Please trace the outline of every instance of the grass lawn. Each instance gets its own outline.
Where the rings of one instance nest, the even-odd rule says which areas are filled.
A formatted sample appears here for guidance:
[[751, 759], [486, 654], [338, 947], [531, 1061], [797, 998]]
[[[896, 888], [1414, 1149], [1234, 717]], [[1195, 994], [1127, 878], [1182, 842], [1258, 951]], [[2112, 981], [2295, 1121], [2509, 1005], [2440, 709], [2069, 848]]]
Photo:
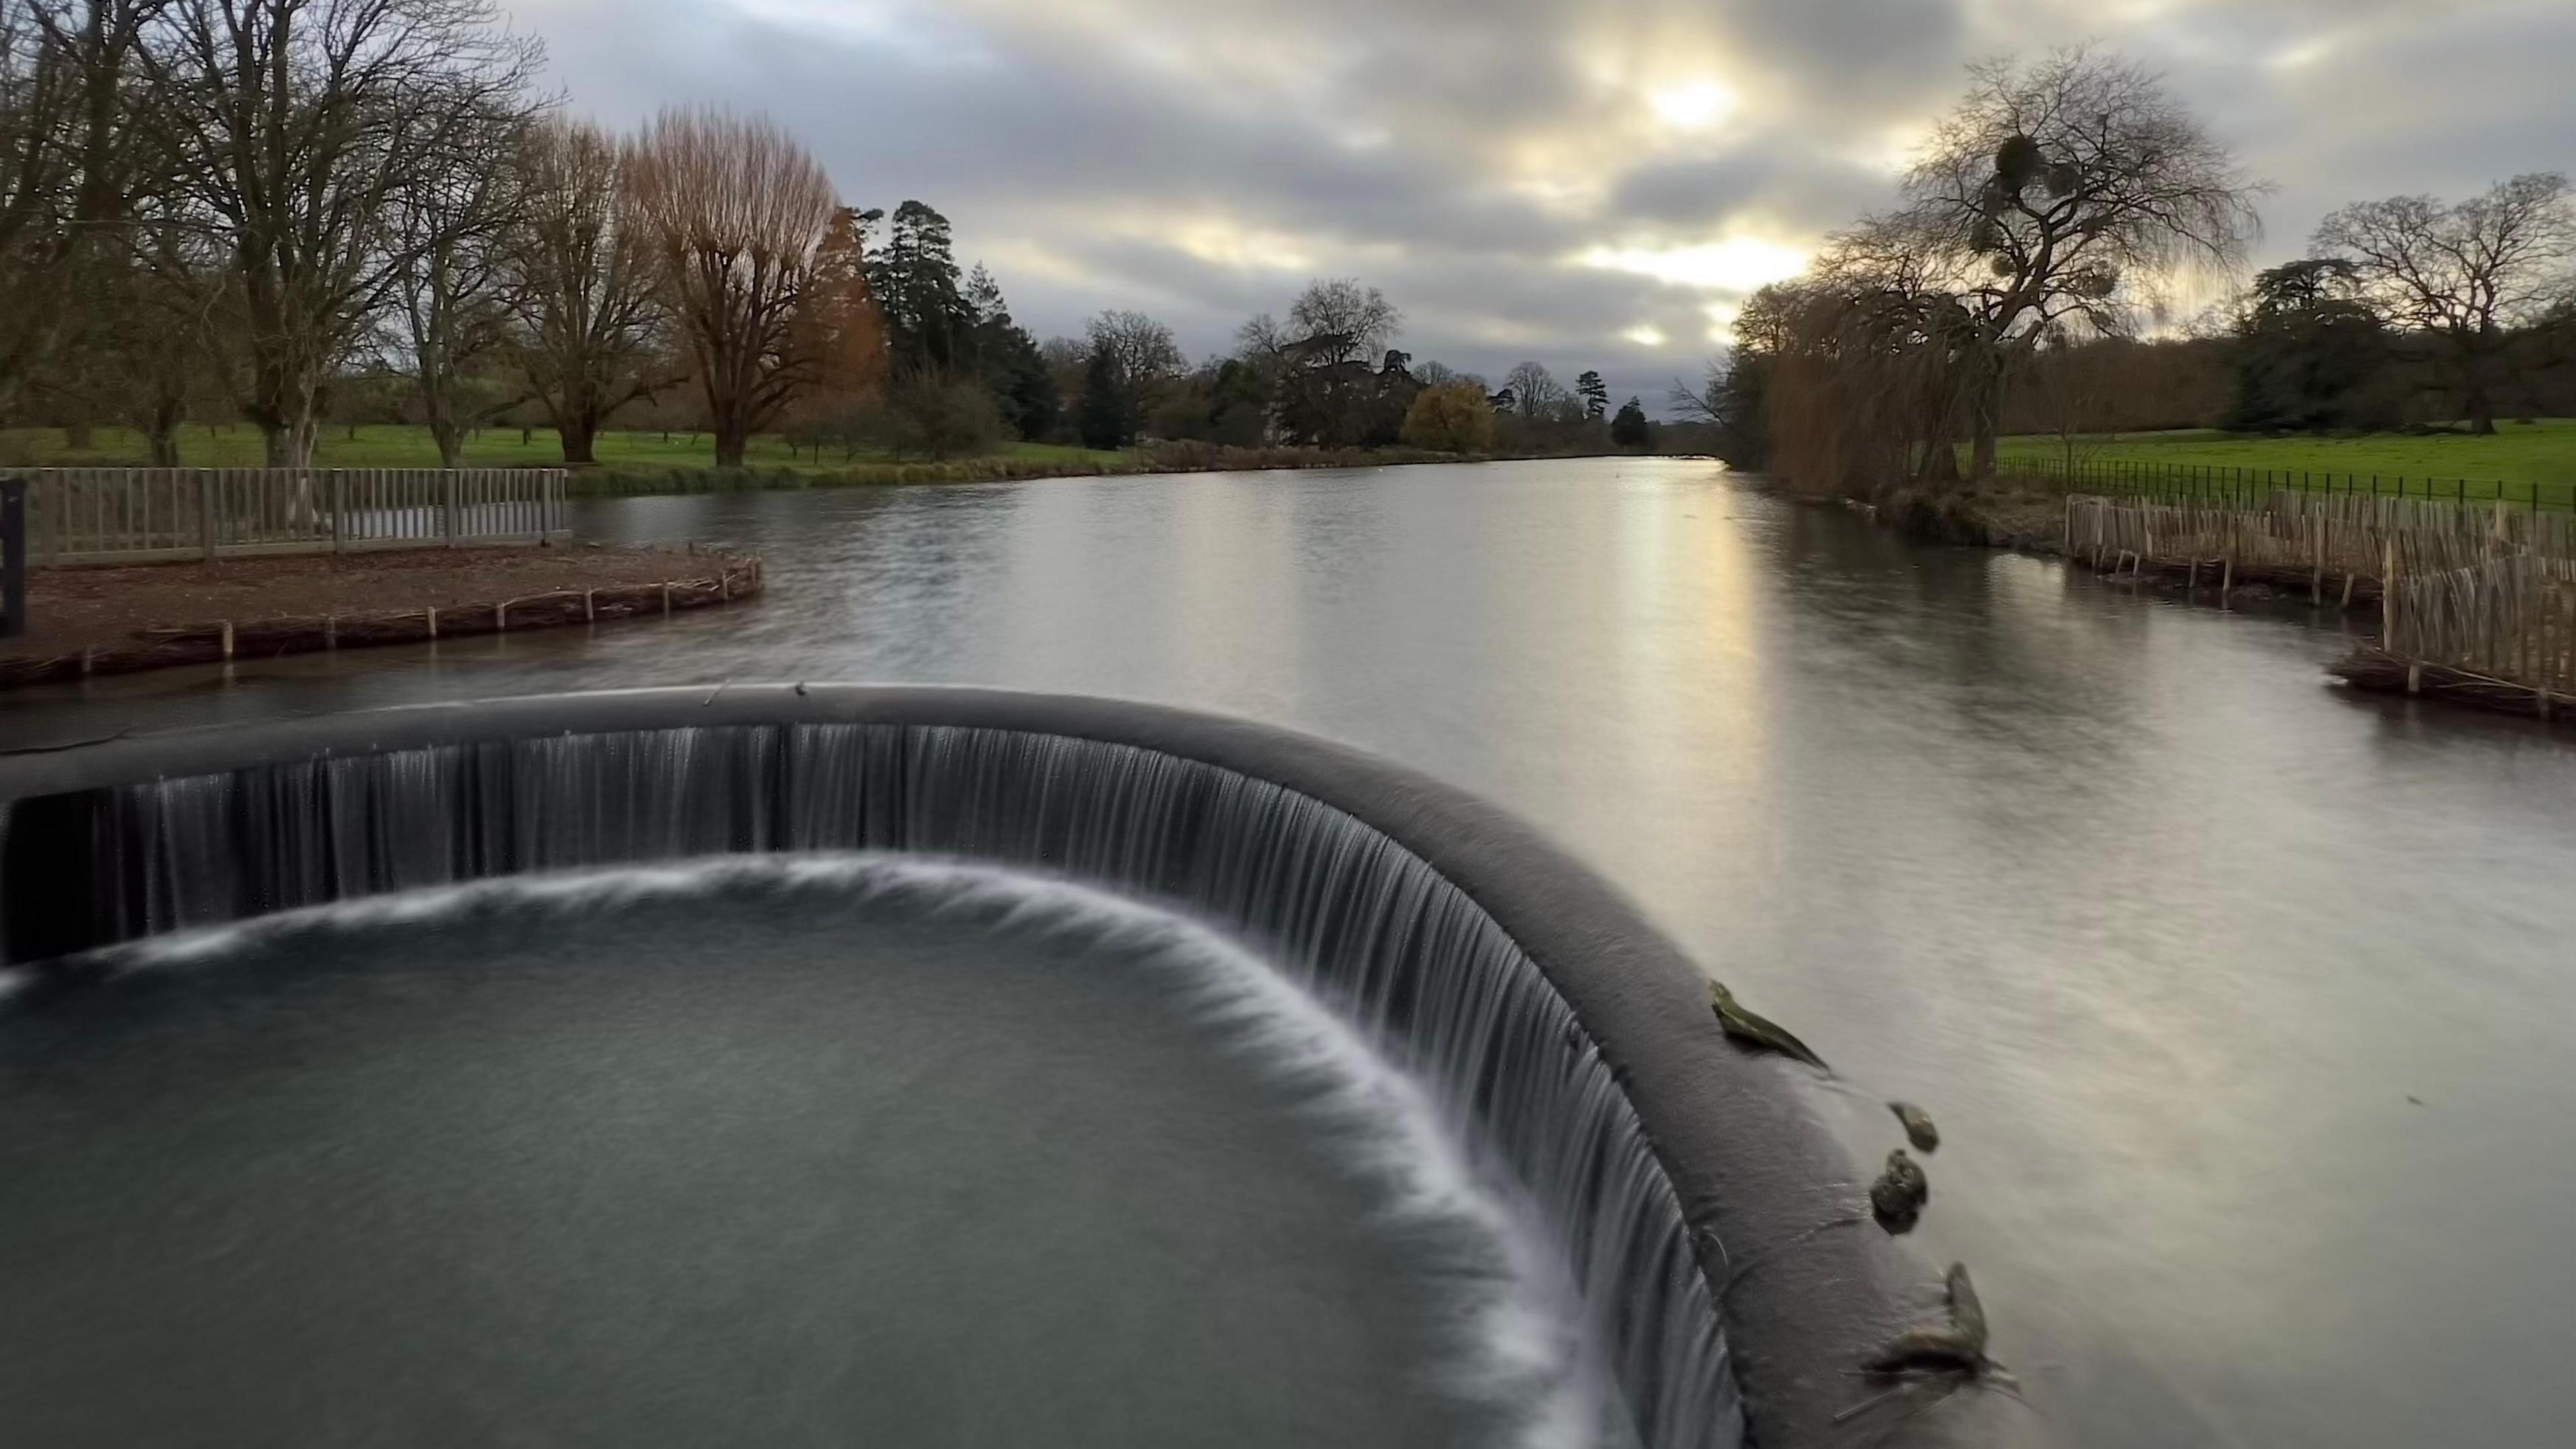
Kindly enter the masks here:
[[[2290, 485], [2326, 486], [2323, 475], [2331, 475], [2338, 490], [2351, 478], [2364, 491], [2375, 474], [2383, 491], [2396, 491], [2399, 477], [2407, 480], [2406, 492], [2425, 493], [2427, 480], [2434, 480], [2433, 494], [2447, 496], [2465, 478], [2470, 497], [2495, 497], [2500, 482], [2506, 497], [2562, 504], [2576, 501], [2576, 419], [2546, 419], [2527, 425], [2504, 421], [2494, 436], [2404, 434], [2265, 436], [2200, 430], [2077, 438], [2074, 450], [2079, 463], [2234, 469], [2292, 475]], [[2059, 438], [2025, 435], [2002, 440], [2001, 455], [2054, 466], [2066, 456]]]
[[[317, 440], [316, 466], [358, 468], [436, 467], [439, 459], [425, 428], [406, 424], [327, 428]], [[0, 429], [0, 465], [59, 466], [136, 464], [147, 455], [143, 439], [129, 428], [99, 427], [88, 451], [68, 450], [60, 429]], [[599, 464], [609, 468], [677, 468], [713, 466], [712, 439], [702, 434], [619, 431], [600, 434], [596, 448]], [[263, 461], [261, 434], [246, 423], [186, 427], [180, 439], [181, 462], [188, 466], [256, 467]], [[487, 428], [466, 445], [464, 461], [469, 466], [499, 467], [560, 465], [561, 450], [553, 429], [537, 428], [524, 441], [518, 428]], [[826, 448], [818, 461], [810, 450], [793, 456], [784, 438], [763, 434], [748, 448], [747, 467], [828, 471], [860, 463], [890, 461], [886, 453], [865, 451], [846, 459], [838, 448]], [[996, 449], [1001, 455], [1051, 461], [1115, 462], [1121, 454], [1048, 444], [1006, 443]]]

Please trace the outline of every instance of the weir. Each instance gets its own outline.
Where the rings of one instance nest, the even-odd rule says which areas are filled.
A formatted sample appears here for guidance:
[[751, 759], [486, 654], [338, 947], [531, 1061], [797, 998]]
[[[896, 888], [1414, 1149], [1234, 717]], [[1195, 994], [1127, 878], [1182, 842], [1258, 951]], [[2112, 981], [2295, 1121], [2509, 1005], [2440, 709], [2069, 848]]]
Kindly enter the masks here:
[[[1737, 1054], [1714, 1029], [1698, 970], [1595, 878], [1514, 822], [1446, 787], [1341, 748], [1259, 727], [1143, 706], [964, 690], [793, 687], [621, 694], [431, 707], [124, 740], [0, 761], [0, 938], [12, 963], [323, 902], [517, 873], [750, 852], [891, 851], [1021, 866], [1170, 904], [1248, 941], [1413, 1069], [1534, 1200], [1578, 1287], [1643, 1443], [1657, 1447], [1839, 1442], [1838, 1412], [1866, 1395], [1845, 1370], [1935, 1300], [1937, 1278], [1871, 1229], [1819, 1230], [1851, 1212], [1856, 1174], [1802, 1103], [1792, 1066]], [[1966, 1404], [1878, 1442], [1997, 1442], [1997, 1410]]]

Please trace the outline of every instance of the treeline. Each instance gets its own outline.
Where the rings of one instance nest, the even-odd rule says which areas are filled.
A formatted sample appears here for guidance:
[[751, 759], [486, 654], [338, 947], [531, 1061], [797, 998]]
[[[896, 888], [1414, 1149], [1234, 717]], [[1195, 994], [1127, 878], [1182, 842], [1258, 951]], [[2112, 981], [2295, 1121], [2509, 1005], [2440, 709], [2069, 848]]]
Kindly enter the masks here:
[[1614, 413], [1601, 375], [1587, 370], [1569, 388], [1537, 361], [1517, 364], [1500, 385], [1391, 346], [1402, 327], [1401, 312], [1377, 289], [1348, 278], [1313, 281], [1291, 303], [1284, 319], [1265, 312], [1242, 325], [1231, 352], [1189, 367], [1166, 326], [1135, 312], [1106, 312], [1093, 320], [1083, 341], [1058, 339], [1046, 344], [1067, 395], [1076, 398], [1078, 440], [1094, 448], [1122, 447], [1145, 437], [1240, 446], [1284, 444], [1331, 448], [1407, 447], [1453, 453], [1564, 451], [1647, 443], [1647, 423], [1640, 400], [1632, 397]]
[[591, 462], [598, 433], [617, 422], [711, 434], [717, 465], [739, 467], [755, 434], [784, 433], [798, 449], [950, 456], [1008, 437], [1115, 448], [1150, 438], [1246, 445], [1555, 451], [1644, 444], [1649, 426], [1636, 399], [1614, 413], [1597, 373], [1566, 386], [1532, 362], [1496, 386], [1395, 349], [1401, 313], [1376, 290], [1345, 279], [1312, 283], [1279, 318], [1247, 322], [1230, 353], [1190, 366], [1164, 325], [1134, 312], [1103, 312], [1079, 339], [1038, 340], [1015, 320], [992, 274], [956, 263], [948, 219], [918, 199], [887, 212], [848, 205], [804, 146], [766, 119], [674, 108], [630, 136], [564, 117], [534, 86], [540, 51], [479, 0], [0, 0], [0, 423], [45, 422], [82, 436], [103, 422], [137, 428], [155, 464], [176, 462], [183, 422], [240, 417], [260, 428], [271, 465], [307, 464], [325, 422], [422, 422], [451, 467], [477, 427], [552, 425], [570, 462]]
[[1902, 204], [1832, 237], [1806, 276], [1756, 292], [1737, 319], [1734, 346], [1702, 389], [1676, 388], [1676, 401], [1712, 422], [1729, 459], [1826, 491], [1868, 492], [1899, 481], [1944, 486], [1994, 470], [1997, 438], [2008, 432], [2060, 435], [2208, 425], [2255, 431], [2382, 428], [2437, 419], [2492, 433], [2501, 406], [2535, 414], [2565, 397], [2576, 354], [2576, 215], [2564, 175], [2525, 175], [2457, 205], [2422, 196], [2358, 203], [2332, 214], [2315, 233], [2307, 259], [2261, 272], [2242, 296], [2183, 337], [2149, 342], [2180, 279], [2236, 274], [2257, 227], [2258, 186], [2152, 74], [2117, 58], [2081, 49], [1975, 68], [1968, 96], [1941, 124], [1903, 183]]

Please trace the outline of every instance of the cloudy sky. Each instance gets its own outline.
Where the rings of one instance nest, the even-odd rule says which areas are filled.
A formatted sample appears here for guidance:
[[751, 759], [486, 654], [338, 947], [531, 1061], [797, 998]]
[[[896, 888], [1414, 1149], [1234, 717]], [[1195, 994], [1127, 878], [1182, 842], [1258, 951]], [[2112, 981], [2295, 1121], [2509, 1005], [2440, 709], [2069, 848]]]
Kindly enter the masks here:
[[710, 102], [769, 112], [805, 138], [855, 205], [923, 198], [953, 219], [961, 260], [985, 259], [1033, 332], [1070, 333], [1102, 307], [1137, 308], [1170, 322], [1193, 357], [1221, 349], [1246, 315], [1280, 310], [1308, 277], [1351, 274], [1383, 288], [1405, 311], [1407, 349], [1495, 377], [1526, 356], [1568, 378], [1590, 366], [1657, 408], [1675, 375], [1696, 375], [1744, 291], [1797, 270], [1822, 233], [1891, 197], [1895, 176], [1925, 125], [1955, 98], [1968, 60], [2090, 39], [2150, 61], [2274, 187], [2263, 257], [2296, 255], [2317, 218], [2346, 199], [2413, 191], [2460, 193], [2522, 170], [2576, 170], [2576, 0], [507, 0], [518, 26], [543, 36], [572, 109], [622, 127], [669, 103]]

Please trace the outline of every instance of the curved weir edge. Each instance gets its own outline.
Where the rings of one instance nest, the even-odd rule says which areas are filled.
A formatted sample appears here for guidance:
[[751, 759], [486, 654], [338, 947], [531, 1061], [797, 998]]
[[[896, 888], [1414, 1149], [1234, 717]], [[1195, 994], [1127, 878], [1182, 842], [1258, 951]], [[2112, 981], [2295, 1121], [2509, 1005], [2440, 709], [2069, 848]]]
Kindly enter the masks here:
[[[1869, 1225], [1819, 1231], [1856, 1213], [1863, 1178], [1808, 1103], [1802, 1067], [1739, 1052], [1715, 1029], [1699, 968], [1607, 884], [1509, 815], [1453, 787], [1347, 747], [1248, 722], [1123, 701], [947, 687], [802, 685], [653, 690], [419, 706], [140, 736], [0, 758], [0, 943], [12, 961], [380, 889], [531, 869], [745, 850], [893, 847], [989, 858], [1147, 890], [1263, 938], [1364, 1012], [1478, 1115], [1524, 1182], [1579, 1152], [1593, 1177], [1616, 1176], [1622, 1146], [1646, 1166], [1614, 1205], [1594, 1186], [1530, 1184], [1557, 1226], [1611, 1344], [1612, 1366], [1649, 1445], [1723, 1443], [1740, 1393], [1746, 1437], [1760, 1446], [1847, 1443], [1995, 1444], [2034, 1437], [1992, 1396], [1974, 1395], [1900, 1425], [1836, 1418], [1870, 1392], [1847, 1370], [1941, 1301], [1932, 1267]], [[432, 788], [450, 795], [577, 784], [579, 796], [505, 807], [512, 839], [485, 851], [441, 840], [438, 860], [405, 859], [401, 841], [369, 843], [366, 879], [303, 851], [299, 879], [273, 861], [205, 888], [156, 869], [135, 840], [138, 807], [165, 850], [170, 820], [241, 828], [240, 811], [190, 786], [269, 771], [341, 772], [341, 806], [367, 814], [369, 831], [404, 836], [424, 822], [384, 819], [384, 757], [448, 762]], [[1529, 1017], [1500, 1049], [1438, 1039], [1461, 1012]], [[1368, 919], [1327, 919], [1302, 881], [1320, 870], [1372, 901]], [[1330, 979], [1334, 962], [1366, 947], [1408, 964], [1371, 982]], [[345, 838], [288, 821], [336, 859], [359, 847]], [[1077, 772], [1047, 743], [1097, 745]], [[655, 795], [677, 762], [696, 793]], [[1508, 963], [1524, 960], [1543, 990], [1516, 989]], [[531, 838], [524, 819], [551, 803], [550, 833]], [[259, 828], [279, 829], [273, 798]]]

